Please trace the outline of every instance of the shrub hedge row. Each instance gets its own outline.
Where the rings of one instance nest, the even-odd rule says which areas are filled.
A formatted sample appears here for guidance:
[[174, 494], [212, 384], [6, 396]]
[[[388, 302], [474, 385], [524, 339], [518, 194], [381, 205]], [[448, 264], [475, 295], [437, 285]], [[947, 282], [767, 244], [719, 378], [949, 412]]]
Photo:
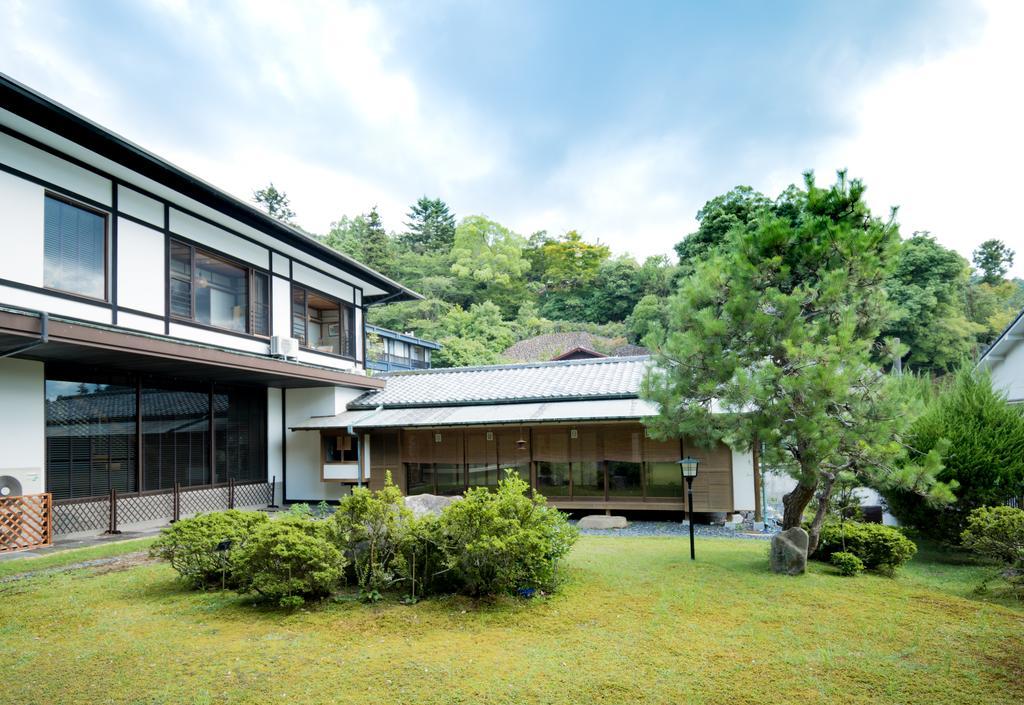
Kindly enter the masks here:
[[309, 512], [292, 513], [272, 521], [265, 513], [230, 510], [177, 521], [152, 545], [151, 554], [167, 561], [194, 589], [231, 588], [281, 606], [295, 606], [331, 595], [347, 583], [356, 585], [363, 600], [378, 601], [387, 591], [403, 590], [411, 601], [430, 594], [461, 592], [475, 596], [553, 591], [558, 585], [558, 564], [575, 543], [579, 532], [568, 523], [567, 515], [547, 505], [543, 496], [528, 496], [528, 484], [510, 472], [494, 492], [484, 488], [471, 488], [462, 500], [448, 505], [439, 516], [414, 517], [404, 504], [404, 498], [388, 477], [382, 490], [375, 492], [356, 487], [329, 518], [318, 518]]

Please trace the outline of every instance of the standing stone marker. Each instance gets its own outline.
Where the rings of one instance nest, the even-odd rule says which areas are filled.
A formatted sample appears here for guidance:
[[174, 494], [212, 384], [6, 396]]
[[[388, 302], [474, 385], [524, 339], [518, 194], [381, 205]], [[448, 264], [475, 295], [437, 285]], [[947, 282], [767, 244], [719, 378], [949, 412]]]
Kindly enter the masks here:
[[777, 534], [771, 539], [770, 564], [774, 573], [786, 573], [790, 575], [799, 575], [805, 573], [809, 540], [807, 532], [802, 527], [794, 527]]

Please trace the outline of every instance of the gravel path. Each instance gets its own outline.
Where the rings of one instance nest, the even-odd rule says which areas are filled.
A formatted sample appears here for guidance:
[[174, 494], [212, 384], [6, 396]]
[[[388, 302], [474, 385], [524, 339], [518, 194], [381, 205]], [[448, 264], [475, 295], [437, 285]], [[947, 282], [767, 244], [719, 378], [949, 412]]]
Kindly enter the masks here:
[[[630, 521], [628, 527], [624, 529], [582, 529], [581, 533], [585, 535], [634, 537], [655, 536], [689, 537], [689, 527], [678, 522], [654, 521]], [[726, 529], [726, 527], [698, 524], [694, 526], [695, 536], [704, 537], [737, 538], [757, 540], [765, 540], [770, 539], [774, 532], [759, 533], [751, 531]]]

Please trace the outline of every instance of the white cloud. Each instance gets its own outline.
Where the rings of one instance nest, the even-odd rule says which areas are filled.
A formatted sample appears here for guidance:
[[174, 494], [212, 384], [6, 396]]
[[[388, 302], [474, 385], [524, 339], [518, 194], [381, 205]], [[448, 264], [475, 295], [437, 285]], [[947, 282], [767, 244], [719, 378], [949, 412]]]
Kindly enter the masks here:
[[[904, 237], [917, 230], [930, 230], [940, 242], [969, 258], [975, 246], [992, 237], [1002, 239], [1018, 252], [1013, 273], [1024, 276], [1024, 229], [1019, 220], [1021, 166], [1024, 162], [1024, 95], [1020, 90], [1024, 68], [1024, 2], [984, 2], [989, 17], [976, 41], [926, 63], [896, 67], [862, 94], [855, 134], [822, 146], [815, 164], [822, 181], [837, 167], [848, 167], [850, 175], [862, 178], [868, 186], [868, 199], [874, 212], [884, 214], [890, 206], [899, 206], [898, 220]], [[777, 175], [775, 186], [790, 182], [792, 175]]]

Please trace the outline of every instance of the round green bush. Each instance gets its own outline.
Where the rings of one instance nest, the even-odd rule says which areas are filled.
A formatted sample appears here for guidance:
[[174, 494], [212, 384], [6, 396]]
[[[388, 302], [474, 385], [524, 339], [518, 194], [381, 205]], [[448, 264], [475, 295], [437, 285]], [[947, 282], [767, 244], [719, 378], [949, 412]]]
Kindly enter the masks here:
[[237, 580], [233, 568], [233, 558], [257, 528], [270, 520], [265, 513], [233, 510], [204, 514], [178, 521], [162, 531], [160, 536], [151, 546], [149, 555], [165, 560], [194, 588], [222, 587], [237, 587]]
[[825, 524], [822, 528], [814, 558], [828, 562], [833, 554], [839, 552], [849, 552], [861, 560], [866, 568], [889, 574], [912, 558], [918, 547], [898, 529], [879, 524], [851, 522]]
[[848, 576], [854, 576], [863, 571], [865, 567], [861, 559], [852, 553], [840, 551], [832, 554], [830, 560], [831, 564], [836, 567], [841, 575]]
[[325, 522], [302, 518], [286, 517], [260, 526], [235, 557], [234, 566], [240, 590], [256, 593], [261, 600], [287, 607], [301, 606], [307, 599], [318, 599], [329, 595], [340, 585], [345, 564], [344, 555], [327, 539]]
[[565, 514], [547, 505], [543, 496], [528, 497], [529, 485], [517, 476], [509, 473], [494, 492], [484, 488], [471, 488], [464, 498], [445, 507], [438, 521], [437, 534], [446, 566], [460, 590], [474, 596], [531, 592], [536, 589], [553, 590], [558, 581], [557, 569], [559, 560], [568, 553], [578, 536], [578, 530], [569, 524]]
[[1008, 506], [995, 506], [976, 509], [969, 516], [966, 529], [962, 533], [961, 538], [964, 546], [982, 555], [999, 561], [1007, 565], [1024, 565], [1024, 510]]

